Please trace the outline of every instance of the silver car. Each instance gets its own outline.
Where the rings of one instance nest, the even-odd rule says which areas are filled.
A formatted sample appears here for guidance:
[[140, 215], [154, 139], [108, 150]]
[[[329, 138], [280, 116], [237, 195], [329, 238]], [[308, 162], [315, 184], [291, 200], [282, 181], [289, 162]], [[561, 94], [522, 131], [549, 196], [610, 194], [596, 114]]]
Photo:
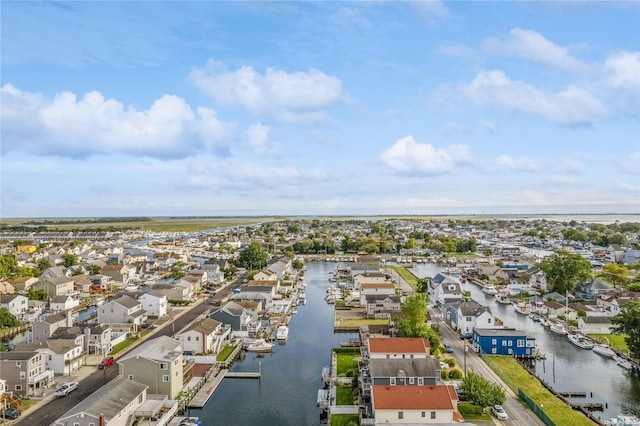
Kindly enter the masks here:
[[494, 405], [491, 409], [492, 413], [500, 420], [506, 420], [508, 419], [508, 415], [507, 413], [501, 405]]
[[62, 397], [67, 395], [71, 392], [77, 389], [78, 385], [78, 382], [69, 382], [65, 383], [59, 388], [55, 391], [54, 395], [57, 397]]

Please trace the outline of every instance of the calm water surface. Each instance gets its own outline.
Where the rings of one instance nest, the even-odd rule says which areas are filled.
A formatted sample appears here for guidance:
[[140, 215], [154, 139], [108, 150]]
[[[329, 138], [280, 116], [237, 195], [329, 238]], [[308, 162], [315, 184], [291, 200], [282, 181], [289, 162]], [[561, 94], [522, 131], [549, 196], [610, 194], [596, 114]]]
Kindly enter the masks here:
[[340, 341], [347, 341], [353, 334], [333, 334], [333, 305], [328, 305], [324, 300], [326, 290], [331, 284], [328, 280], [329, 274], [335, 267], [336, 263], [308, 263], [308, 269], [305, 274], [307, 304], [298, 306], [298, 314], [294, 315], [290, 324], [289, 340], [283, 345], [275, 345], [273, 353], [260, 356], [254, 353], [247, 353], [245, 359], [234, 363], [230, 371], [257, 371], [261, 362], [262, 372], [262, 379], [224, 379], [205, 407], [200, 410], [191, 409], [191, 415], [200, 417], [204, 425], [319, 425], [321, 410], [316, 406], [317, 391], [323, 387], [321, 376], [322, 367], [330, 365], [331, 348], [339, 346]]

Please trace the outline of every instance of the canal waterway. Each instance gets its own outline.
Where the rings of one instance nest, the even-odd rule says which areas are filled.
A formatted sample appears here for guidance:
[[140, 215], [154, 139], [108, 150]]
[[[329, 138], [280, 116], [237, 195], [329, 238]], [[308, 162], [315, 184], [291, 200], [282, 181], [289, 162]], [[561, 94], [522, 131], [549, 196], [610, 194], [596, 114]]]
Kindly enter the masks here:
[[[602, 419], [608, 419], [624, 412], [623, 405], [640, 405], [640, 377], [623, 369], [612, 360], [604, 358], [590, 350], [581, 349], [569, 342], [566, 336], [560, 336], [546, 329], [541, 325], [532, 321], [528, 316], [517, 314], [511, 305], [498, 304], [494, 297], [483, 293], [478, 286], [471, 284], [464, 284], [461, 289], [470, 291], [473, 299], [482, 305], [489, 306], [494, 314], [504, 322], [506, 327], [523, 330], [536, 339], [536, 344], [542, 354], [546, 356], [546, 360], [539, 360], [536, 364], [536, 375], [556, 390], [562, 392], [586, 392], [588, 398], [573, 398], [571, 402], [582, 403], [593, 402], [607, 404], [603, 412], [593, 412]], [[412, 271], [419, 277], [433, 276], [436, 270], [433, 265], [413, 265]]]
[[317, 408], [317, 391], [323, 388], [321, 373], [323, 367], [331, 364], [331, 348], [339, 346], [341, 341], [347, 341], [356, 334], [333, 334], [333, 306], [325, 303], [326, 290], [330, 285], [329, 274], [337, 264], [326, 262], [309, 262], [305, 275], [307, 304], [299, 306], [289, 325], [290, 331], [286, 344], [274, 346], [273, 353], [261, 355], [250, 353], [232, 365], [231, 371], [262, 371], [261, 380], [228, 378], [223, 381], [203, 409], [190, 409], [190, 415], [199, 417], [206, 425], [226, 424], [231, 425], [309, 425], [320, 424], [321, 409]]

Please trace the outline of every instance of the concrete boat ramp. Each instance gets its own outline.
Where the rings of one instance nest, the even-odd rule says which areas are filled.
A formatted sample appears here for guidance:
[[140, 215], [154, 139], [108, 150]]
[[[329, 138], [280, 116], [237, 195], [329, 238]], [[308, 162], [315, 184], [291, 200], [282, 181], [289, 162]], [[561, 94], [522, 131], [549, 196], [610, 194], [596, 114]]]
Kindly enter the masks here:
[[[229, 372], [228, 369], [220, 369], [218, 373], [205, 382], [188, 404], [187, 408], [203, 408], [225, 377], [230, 378], [254, 378], [259, 379], [261, 375], [261, 372]], [[197, 380], [202, 378], [193, 378]]]

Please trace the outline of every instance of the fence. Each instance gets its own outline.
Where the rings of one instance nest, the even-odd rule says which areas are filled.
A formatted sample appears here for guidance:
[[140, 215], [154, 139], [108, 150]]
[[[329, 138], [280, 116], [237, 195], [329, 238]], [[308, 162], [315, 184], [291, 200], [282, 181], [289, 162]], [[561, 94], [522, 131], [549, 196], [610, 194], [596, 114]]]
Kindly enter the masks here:
[[530, 398], [518, 387], [518, 395], [541, 420], [548, 426], [557, 426], [546, 414], [534, 401]]

